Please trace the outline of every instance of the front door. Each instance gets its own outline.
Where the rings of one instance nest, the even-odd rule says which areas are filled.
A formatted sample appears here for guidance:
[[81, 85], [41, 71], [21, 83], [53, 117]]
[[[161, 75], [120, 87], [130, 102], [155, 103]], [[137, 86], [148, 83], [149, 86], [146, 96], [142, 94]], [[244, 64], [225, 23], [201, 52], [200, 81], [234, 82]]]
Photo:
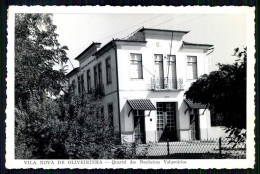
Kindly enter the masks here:
[[158, 102], [157, 105], [157, 140], [160, 141], [167, 141], [167, 138], [169, 141], [173, 141], [177, 140], [176, 127], [176, 103], [172, 102]]
[[193, 109], [190, 114], [190, 123], [191, 139], [194, 140], [199, 140], [200, 138], [199, 133], [200, 135], [199, 130], [199, 113], [198, 109]]
[[144, 144], [145, 142], [145, 120], [144, 111], [139, 110], [135, 110], [134, 113], [134, 132], [135, 142], [138, 144]]

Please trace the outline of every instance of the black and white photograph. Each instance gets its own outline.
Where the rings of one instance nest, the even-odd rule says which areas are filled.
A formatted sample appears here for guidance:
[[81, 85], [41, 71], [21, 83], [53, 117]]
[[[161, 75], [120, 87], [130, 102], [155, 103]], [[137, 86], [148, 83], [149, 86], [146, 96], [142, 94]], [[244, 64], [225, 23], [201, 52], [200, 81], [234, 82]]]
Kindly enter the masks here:
[[7, 86], [7, 139], [6, 166], [12, 168], [214, 168], [253, 168], [255, 156], [254, 139], [254, 107], [254, 65], [255, 61], [254, 32], [254, 8], [250, 7], [111, 7], [13, 7], [9, 9], [10, 15], [8, 23]]

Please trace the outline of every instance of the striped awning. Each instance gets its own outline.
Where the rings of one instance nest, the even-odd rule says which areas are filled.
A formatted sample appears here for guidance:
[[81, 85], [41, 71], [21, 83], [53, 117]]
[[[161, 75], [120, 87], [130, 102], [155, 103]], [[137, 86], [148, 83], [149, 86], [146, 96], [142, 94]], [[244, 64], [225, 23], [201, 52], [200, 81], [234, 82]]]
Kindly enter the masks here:
[[188, 99], [184, 99], [184, 100], [188, 106], [189, 108], [194, 109], [207, 109], [207, 105], [206, 104], [196, 103]]
[[127, 101], [131, 107], [133, 111], [134, 110], [156, 110], [156, 108], [149, 99], [134, 99], [132, 100], [127, 100]]

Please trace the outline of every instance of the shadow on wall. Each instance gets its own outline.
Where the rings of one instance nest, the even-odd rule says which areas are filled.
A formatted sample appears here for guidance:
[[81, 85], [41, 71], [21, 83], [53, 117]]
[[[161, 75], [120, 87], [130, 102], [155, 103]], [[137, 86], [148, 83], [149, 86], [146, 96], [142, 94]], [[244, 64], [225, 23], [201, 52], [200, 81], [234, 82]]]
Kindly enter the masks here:
[[168, 125], [166, 125], [162, 133], [161, 134], [160, 139], [159, 137], [159, 142], [167, 142], [167, 139], [170, 143], [171, 142], [177, 141], [177, 132], [175, 131], [168, 131]]
[[[127, 132], [132, 131], [134, 130], [133, 123], [133, 114], [132, 116], [133, 111], [130, 112], [130, 114], [129, 116], [129, 112], [131, 109], [131, 108], [127, 102], [128, 101], [126, 101], [123, 107], [120, 116], [121, 114], [121, 122], [124, 124], [121, 124], [121, 129], [123, 132]], [[129, 124], [126, 124], [127, 123]]]
[[160, 91], [152, 92], [154, 91], [148, 92], [146, 99], [147, 98], [178, 98], [179, 95], [182, 94], [180, 91], [170, 91], [162, 90], [162, 94]]

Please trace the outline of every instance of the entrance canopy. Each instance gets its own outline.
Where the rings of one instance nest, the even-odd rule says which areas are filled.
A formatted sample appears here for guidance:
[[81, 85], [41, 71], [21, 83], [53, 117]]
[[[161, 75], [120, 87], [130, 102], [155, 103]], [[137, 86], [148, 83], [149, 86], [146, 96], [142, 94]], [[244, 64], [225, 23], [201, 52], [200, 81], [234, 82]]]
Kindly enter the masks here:
[[188, 99], [184, 99], [185, 103], [188, 105], [188, 109], [183, 113], [185, 114], [188, 110], [197, 109], [205, 109], [203, 113], [204, 115], [205, 110], [208, 108], [206, 104], [196, 103]]
[[128, 104], [130, 105], [131, 109], [129, 112], [128, 117], [130, 113], [133, 110], [150, 110], [151, 113], [151, 110], [156, 110], [156, 108], [149, 99], [133, 99], [131, 100], [127, 100]]
[[206, 104], [196, 103], [188, 99], [184, 99], [185, 103], [187, 104], [190, 109], [207, 109], [207, 105]]
[[156, 108], [149, 99], [134, 99], [132, 100], [127, 100], [127, 101], [133, 110], [156, 110]]

